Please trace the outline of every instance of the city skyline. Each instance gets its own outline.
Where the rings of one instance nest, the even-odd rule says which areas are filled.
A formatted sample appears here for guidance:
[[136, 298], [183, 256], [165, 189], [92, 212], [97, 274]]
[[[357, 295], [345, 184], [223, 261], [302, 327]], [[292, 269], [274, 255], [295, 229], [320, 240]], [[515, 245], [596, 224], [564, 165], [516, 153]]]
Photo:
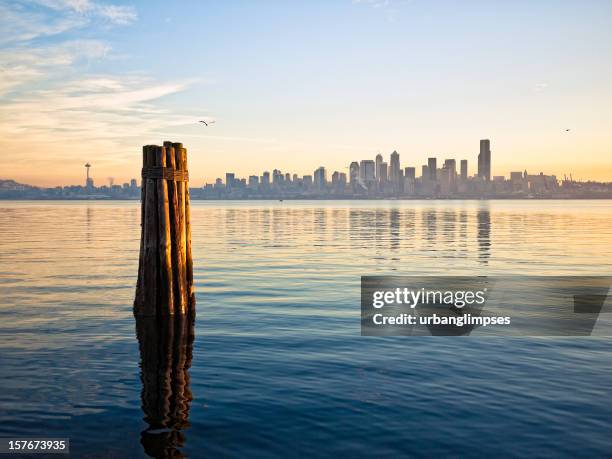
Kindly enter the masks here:
[[271, 172], [265, 169], [260, 175], [250, 175], [246, 178], [240, 177], [233, 172], [226, 172], [224, 180], [220, 177], [202, 187], [203, 194], [196, 192], [195, 196], [206, 199], [259, 198], [285, 197], [290, 198], [318, 197], [343, 198], [455, 198], [498, 197], [575, 197], [586, 192], [610, 197], [612, 190], [612, 182], [585, 188], [570, 175], [559, 179], [554, 175], [513, 170], [506, 175], [492, 175], [492, 155], [490, 139], [480, 139], [476, 170], [470, 175], [470, 159], [460, 159], [458, 171], [456, 158], [446, 158], [438, 163], [438, 157], [429, 157], [426, 164], [420, 165], [421, 175], [417, 175], [418, 166], [402, 164], [400, 154], [394, 150], [386, 163], [384, 156], [379, 153], [373, 159], [363, 159], [351, 162], [347, 168], [349, 172], [327, 170], [325, 166], [320, 166], [311, 174], [302, 175], [276, 169]]
[[[193, 199], [347, 199], [411, 199], [554, 198], [612, 198], [612, 182], [580, 181], [574, 179], [571, 173], [559, 178], [541, 171], [536, 173], [520, 170], [518, 166], [502, 175], [492, 175], [493, 156], [490, 139], [480, 139], [475, 168], [473, 159], [428, 157], [425, 164], [403, 163], [400, 154], [395, 150], [388, 155], [388, 161], [379, 153], [372, 159], [354, 160], [341, 171], [328, 169], [322, 164], [310, 174], [301, 175], [276, 168], [243, 177], [230, 171], [201, 187], [189, 185]], [[21, 185], [12, 181], [0, 180], [0, 199], [136, 199], [141, 195], [138, 181], [135, 177], [121, 184], [115, 184], [115, 177], [107, 177], [108, 185], [97, 186], [91, 171], [92, 164], [88, 162], [84, 166], [86, 170], [84, 184], [42, 188]]]
[[[433, 180], [437, 180], [438, 166], [438, 156], [429, 156], [422, 165], [412, 163], [408, 166], [402, 166], [400, 162], [400, 154], [394, 149], [389, 155], [389, 161], [385, 161], [383, 156], [380, 152], [376, 154], [375, 159], [364, 159], [357, 161], [352, 161], [349, 166], [345, 166], [342, 171], [334, 170], [332, 174], [343, 174], [349, 184], [353, 176], [353, 166], [356, 166], [356, 175], [363, 181], [367, 181], [369, 176], [378, 181], [382, 180], [391, 183], [405, 177], [406, 172], [410, 170], [412, 179], [425, 177]], [[462, 179], [475, 178], [482, 178], [489, 182], [496, 177], [509, 177], [517, 170], [510, 170], [503, 174], [492, 174], [490, 139], [481, 139], [476, 161], [464, 158], [459, 159], [460, 169], [457, 169], [457, 158], [445, 158], [443, 163], [439, 163], [444, 168], [450, 167], [456, 173], [457, 177]], [[290, 182], [297, 177], [309, 177], [313, 184], [317, 184], [317, 173], [321, 173], [319, 182], [332, 182], [326, 174], [331, 173], [332, 169], [322, 165], [310, 173], [300, 174], [294, 171], [284, 172], [279, 168], [265, 169], [261, 171], [262, 175], [257, 176], [259, 180], [267, 179], [269, 184], [273, 183], [274, 175], [277, 173]], [[240, 174], [226, 171], [220, 176], [209, 182], [205, 181], [203, 187], [209, 184], [221, 183], [225, 184], [233, 180], [240, 180]], [[93, 165], [89, 161], [83, 166], [86, 170], [85, 175], [85, 188], [94, 188], [94, 178], [90, 171]], [[132, 188], [138, 185], [137, 178], [132, 178], [116, 181], [119, 186], [128, 185]], [[565, 179], [580, 181], [597, 181], [592, 179], [581, 180], [574, 177], [571, 172], [565, 174], [558, 180]], [[115, 185], [115, 177], [106, 177], [110, 188]], [[61, 184], [56, 186], [81, 186], [77, 183]], [[249, 178], [256, 177], [251, 172], [243, 176]], [[14, 180], [9, 177], [0, 177], [5, 180]], [[415, 171], [421, 170], [420, 177]], [[37, 186], [31, 183], [23, 184]], [[548, 174], [555, 177], [557, 174]], [[602, 183], [612, 182], [611, 180]]]
[[[243, 177], [264, 163], [305, 175], [323, 163], [339, 171], [355, 157], [396, 150], [420, 165], [429, 157], [472, 157], [474, 138], [490, 137], [497, 143], [492, 175], [506, 174], [514, 164], [560, 176], [567, 172], [580, 179], [612, 180], [612, 32], [609, 26], [612, 4], [604, 1], [538, 3], [516, 2], [459, 4], [450, 1], [416, 2], [343, 0], [302, 4], [237, 2], [233, 3], [183, 2], [180, 8], [161, 2], [117, 2], [102, 0], [18, 0], [0, 5], [0, 57], [4, 65], [0, 90], [0, 168], [2, 177], [42, 186], [80, 182], [82, 163], [93, 163], [98, 177], [115, 176], [120, 183], [139, 174], [140, 146], [164, 138], [180, 139], [191, 147], [191, 168], [202, 172], [192, 179], [195, 186], [215, 179], [231, 167]], [[197, 120], [217, 120], [208, 128]]]

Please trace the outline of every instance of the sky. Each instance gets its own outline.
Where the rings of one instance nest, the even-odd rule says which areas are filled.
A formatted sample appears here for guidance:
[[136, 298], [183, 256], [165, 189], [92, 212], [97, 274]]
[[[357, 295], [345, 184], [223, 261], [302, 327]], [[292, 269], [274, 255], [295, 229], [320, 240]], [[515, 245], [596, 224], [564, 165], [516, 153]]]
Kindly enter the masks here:
[[[319, 166], [346, 172], [350, 162], [399, 151], [402, 167], [425, 165], [427, 157], [469, 159], [469, 174], [475, 174], [479, 139], [491, 138], [493, 175], [506, 175], [515, 170], [612, 181], [612, 1], [522, 1], [352, 0], [293, 2], [267, 0], [253, 1], [108, 2], [101, 0], [0, 0], [0, 178], [43, 186], [84, 183], [86, 161], [97, 184], [121, 183], [140, 176], [142, 145], [178, 140], [188, 149], [191, 185], [199, 186], [231, 171], [242, 177], [277, 168], [287, 173], [310, 174]], [[197, 120], [215, 120], [208, 128]]]

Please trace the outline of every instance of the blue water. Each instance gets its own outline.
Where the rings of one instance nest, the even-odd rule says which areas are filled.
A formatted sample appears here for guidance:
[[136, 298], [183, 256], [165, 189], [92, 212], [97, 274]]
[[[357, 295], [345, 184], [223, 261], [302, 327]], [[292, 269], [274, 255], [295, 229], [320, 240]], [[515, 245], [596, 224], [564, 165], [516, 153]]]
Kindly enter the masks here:
[[0, 436], [69, 437], [74, 457], [145, 457], [156, 437], [173, 457], [325, 457], [344, 453], [350, 457], [444, 456], [487, 457], [611, 457], [612, 449], [612, 338], [539, 338], [413, 337], [380, 338], [360, 336], [360, 275], [468, 275], [539, 274], [553, 275], [612, 274], [612, 205], [609, 201], [381, 202], [346, 202], [195, 202], [192, 211], [193, 248], [197, 297], [197, 311], [187, 390], [192, 396], [181, 431], [146, 434], [142, 401], [141, 359], [132, 308], [139, 249], [139, 205], [135, 202], [0, 202]]

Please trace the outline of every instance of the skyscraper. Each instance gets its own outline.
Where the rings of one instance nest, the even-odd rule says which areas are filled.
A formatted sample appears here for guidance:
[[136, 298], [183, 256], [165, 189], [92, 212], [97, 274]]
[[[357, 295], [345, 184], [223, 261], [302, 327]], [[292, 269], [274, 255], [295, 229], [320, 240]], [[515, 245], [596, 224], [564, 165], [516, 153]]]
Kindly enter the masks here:
[[403, 194], [411, 196], [415, 194], [416, 190], [416, 169], [413, 167], [404, 167], [403, 190]]
[[375, 177], [375, 162], [372, 160], [362, 160], [359, 168], [360, 174], [360, 178], [363, 182], [367, 184], [371, 182], [375, 182], [376, 178]]
[[433, 181], [437, 180], [437, 158], [433, 157], [429, 157], [431, 158], [428, 158], [428, 163], [429, 179]]
[[425, 181], [429, 180], [430, 176], [428, 166], [426, 165], [422, 165], [422, 170], [421, 177], [423, 181]]
[[482, 178], [487, 181], [490, 181], [491, 177], [491, 160], [490, 139], [481, 139], [480, 142], [480, 151], [478, 157], [478, 177]]
[[306, 189], [308, 189], [312, 188], [313, 184], [313, 177], [310, 175], [304, 175], [302, 179], [303, 184]]
[[380, 164], [379, 174], [377, 177], [378, 182], [382, 185], [388, 181], [388, 165], [385, 161]]
[[269, 187], [270, 183], [270, 174], [268, 171], [264, 171], [261, 178], [261, 184], [265, 187]]
[[445, 159], [444, 165], [444, 169], [445, 168], [450, 170], [452, 175], [456, 175], [456, 160], [454, 159]]
[[233, 185], [234, 185], [235, 175], [234, 173], [228, 173], [230, 172], [226, 173], [226, 178], [225, 185], [226, 183], [226, 188], [228, 191], [232, 189]]
[[416, 171], [414, 167], [406, 167], [405, 170], [405, 175], [404, 173], [405, 178], [414, 181], [416, 178]]
[[341, 172], [335, 171], [332, 175], [332, 186], [335, 190], [337, 192], [343, 192], [346, 185], [346, 174]]
[[375, 160], [375, 176], [377, 181], [381, 183], [381, 167], [383, 162], [383, 158], [381, 154], [380, 153], [376, 155]]
[[325, 167], [322, 166], [320, 167], [314, 171], [314, 184], [315, 188], [320, 189], [318, 190], [325, 188], [325, 187], [327, 183], [326, 175], [326, 171]]
[[355, 161], [351, 163], [349, 169], [349, 176], [350, 184], [352, 185], [356, 185], [358, 181], [360, 173], [359, 163]]
[[396, 151], [392, 151], [394, 152], [390, 155], [389, 176], [389, 180], [395, 185], [399, 185], [400, 177], [400, 159], [399, 155]]
[[257, 188], [259, 184], [259, 177], [255, 175], [251, 175], [250, 177], [249, 175], [248, 187], [252, 189], [257, 189]]
[[445, 159], [443, 168], [445, 172], [445, 179], [448, 183], [450, 192], [456, 191], [456, 160], [454, 159]]
[[468, 161], [466, 160], [461, 160], [460, 165], [460, 173], [461, 179], [462, 181], [466, 181], [468, 176]]
[[275, 186], [279, 186], [283, 180], [283, 176], [281, 171], [277, 169], [274, 169], [272, 173], [272, 184]]

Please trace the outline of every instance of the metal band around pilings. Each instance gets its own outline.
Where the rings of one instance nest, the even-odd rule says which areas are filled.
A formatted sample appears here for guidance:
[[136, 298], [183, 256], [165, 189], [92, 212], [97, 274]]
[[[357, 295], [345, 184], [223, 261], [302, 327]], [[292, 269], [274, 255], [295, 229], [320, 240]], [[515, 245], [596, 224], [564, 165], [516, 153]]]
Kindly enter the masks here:
[[183, 181], [187, 182], [189, 180], [189, 176], [188, 171], [184, 170], [178, 170], [173, 168], [163, 167], [155, 166], [157, 167], [148, 167], [142, 168], [142, 179], [164, 179], [174, 181]]

